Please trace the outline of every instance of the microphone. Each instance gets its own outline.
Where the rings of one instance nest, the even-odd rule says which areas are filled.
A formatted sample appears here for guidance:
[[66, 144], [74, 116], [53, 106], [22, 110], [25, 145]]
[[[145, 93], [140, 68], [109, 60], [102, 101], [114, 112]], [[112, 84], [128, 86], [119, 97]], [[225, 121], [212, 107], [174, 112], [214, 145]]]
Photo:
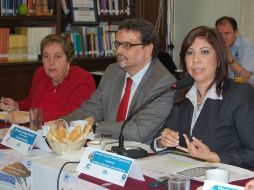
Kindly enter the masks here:
[[164, 90], [160, 91], [149, 98], [135, 110], [128, 115], [126, 119], [123, 123], [121, 127], [121, 130], [119, 136], [119, 146], [112, 146], [111, 151], [121, 155], [129, 157], [134, 159], [139, 158], [145, 157], [147, 155], [147, 151], [139, 147], [132, 148], [128, 147], [125, 148], [124, 145], [124, 140], [123, 131], [125, 127], [129, 120], [145, 107], [151, 103], [158, 98], [172, 90], [183, 88], [187, 86], [188, 86], [194, 82], [193, 78], [191, 78], [191, 76], [187, 74], [185, 74], [182, 79], [178, 80], [177, 82], [172, 84], [171, 86], [163, 87], [163, 89]]

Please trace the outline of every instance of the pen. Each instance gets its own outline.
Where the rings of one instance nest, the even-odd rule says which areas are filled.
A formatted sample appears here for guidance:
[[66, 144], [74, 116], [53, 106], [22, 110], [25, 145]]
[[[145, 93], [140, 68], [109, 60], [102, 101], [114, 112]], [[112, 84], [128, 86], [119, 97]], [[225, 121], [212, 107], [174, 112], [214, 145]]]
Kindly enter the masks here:
[[165, 176], [161, 177], [156, 180], [149, 183], [149, 187], [153, 188], [157, 188], [163, 186], [167, 186], [167, 184], [169, 177], [168, 176]]

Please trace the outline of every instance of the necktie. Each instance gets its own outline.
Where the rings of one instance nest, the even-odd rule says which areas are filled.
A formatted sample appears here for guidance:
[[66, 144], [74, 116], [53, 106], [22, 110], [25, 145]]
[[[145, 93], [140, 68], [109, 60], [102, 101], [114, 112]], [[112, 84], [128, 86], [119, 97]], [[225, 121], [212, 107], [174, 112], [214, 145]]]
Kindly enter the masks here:
[[124, 121], [126, 117], [126, 114], [128, 106], [129, 99], [131, 91], [131, 86], [133, 81], [132, 80], [129, 76], [127, 79], [127, 80], [125, 88], [125, 92], [121, 100], [118, 110], [117, 117], [117, 121]]

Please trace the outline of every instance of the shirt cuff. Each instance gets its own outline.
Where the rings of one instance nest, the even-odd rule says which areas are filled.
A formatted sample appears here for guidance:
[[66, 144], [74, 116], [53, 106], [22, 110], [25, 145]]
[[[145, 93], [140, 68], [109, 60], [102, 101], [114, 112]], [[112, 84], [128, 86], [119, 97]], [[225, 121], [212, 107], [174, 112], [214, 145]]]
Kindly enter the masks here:
[[165, 150], [167, 147], [163, 148], [158, 147], [157, 143], [159, 139], [160, 141], [161, 137], [161, 136], [157, 138], [156, 138], [153, 143], [154, 143], [154, 150], [157, 152]]

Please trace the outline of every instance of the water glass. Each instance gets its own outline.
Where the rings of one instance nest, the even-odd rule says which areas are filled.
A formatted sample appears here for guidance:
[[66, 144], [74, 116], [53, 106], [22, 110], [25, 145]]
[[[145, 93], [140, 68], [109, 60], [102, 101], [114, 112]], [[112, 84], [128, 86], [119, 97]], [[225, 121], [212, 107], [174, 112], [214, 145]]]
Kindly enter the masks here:
[[29, 110], [30, 122], [30, 128], [35, 131], [43, 129], [42, 128], [42, 121], [43, 123], [42, 114], [42, 109], [38, 108], [32, 108]]
[[172, 176], [174, 177], [170, 177], [170, 179], [168, 181], [168, 190], [190, 190], [190, 180], [191, 179], [182, 177], [176, 176]]
[[218, 169], [214, 169], [206, 170], [205, 176], [205, 180], [216, 181], [216, 182], [227, 183], [229, 182], [229, 171], [222, 169], [216, 168]]

